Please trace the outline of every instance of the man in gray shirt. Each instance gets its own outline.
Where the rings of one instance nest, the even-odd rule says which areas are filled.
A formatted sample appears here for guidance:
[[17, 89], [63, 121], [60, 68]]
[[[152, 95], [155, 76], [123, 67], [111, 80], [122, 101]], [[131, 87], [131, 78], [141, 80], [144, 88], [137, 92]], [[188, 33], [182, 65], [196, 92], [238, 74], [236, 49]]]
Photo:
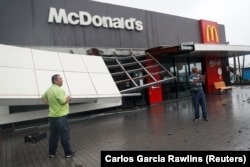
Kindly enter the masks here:
[[193, 67], [192, 70], [193, 73], [190, 75], [189, 80], [191, 87], [192, 98], [192, 102], [194, 107], [195, 112], [195, 116], [194, 121], [198, 121], [200, 118], [200, 114], [199, 109], [200, 105], [202, 109], [202, 115], [203, 121], [207, 122], [208, 121], [207, 117], [206, 102], [205, 96], [204, 93], [202, 86], [203, 83], [205, 79], [205, 75], [201, 76], [203, 75], [199, 74], [199, 70], [197, 67]]

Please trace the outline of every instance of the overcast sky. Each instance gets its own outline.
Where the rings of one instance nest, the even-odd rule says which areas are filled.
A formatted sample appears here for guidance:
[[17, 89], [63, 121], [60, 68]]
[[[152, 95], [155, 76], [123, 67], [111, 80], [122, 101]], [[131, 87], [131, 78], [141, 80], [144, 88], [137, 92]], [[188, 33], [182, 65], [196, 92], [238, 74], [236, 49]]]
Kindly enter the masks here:
[[250, 4], [250, 0], [237, 0], [239, 1], [233, 0], [94, 0], [96, 1], [109, 3], [124, 6], [142, 9], [152, 11], [180, 16], [198, 20], [202, 19], [212, 21], [225, 25], [226, 35], [227, 40], [230, 44], [241, 45], [250, 45], [250, 8], [249, 10]]

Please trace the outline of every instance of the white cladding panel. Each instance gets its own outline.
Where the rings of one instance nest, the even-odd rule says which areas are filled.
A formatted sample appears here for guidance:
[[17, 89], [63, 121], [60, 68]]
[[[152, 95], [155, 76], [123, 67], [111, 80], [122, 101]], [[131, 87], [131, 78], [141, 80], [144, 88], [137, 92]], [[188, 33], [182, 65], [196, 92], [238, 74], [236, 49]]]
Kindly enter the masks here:
[[88, 73], [81, 73], [65, 72], [66, 78], [67, 78], [67, 82], [69, 86], [70, 92], [73, 98], [76, 97], [86, 97], [93, 96], [97, 97], [97, 93], [93, 84], [93, 83], [90, 78]]
[[0, 67], [0, 74], [1, 78], [0, 85], [0, 96], [7, 96], [11, 97], [24, 96], [37, 96], [38, 94], [36, 79], [34, 70], [32, 69], [13, 68], [5, 67]]
[[0, 66], [4, 67], [8, 67], [25, 68], [34, 68], [32, 57], [31, 50], [26, 48], [21, 48], [9, 46], [4, 45], [0, 45]]
[[59, 53], [60, 61], [61, 59], [62, 66], [65, 71], [80, 72], [87, 72], [87, 71], [86, 67], [84, 63], [81, 55], [73, 54]]
[[103, 95], [115, 95], [119, 94], [119, 91], [114, 82], [113, 79], [110, 74], [101, 74], [94, 73], [90, 74], [91, 77], [98, 94]]
[[41, 95], [52, 85], [52, 81], [51, 78], [54, 74], [58, 74], [62, 77], [63, 81], [63, 84], [62, 89], [64, 89], [64, 90], [66, 94], [66, 95], [70, 95], [70, 91], [69, 90], [68, 85], [65, 78], [64, 73], [60, 71], [61, 72], [55, 71], [51, 71], [47, 70], [49, 71], [41, 70], [36, 70], [37, 84], [39, 95], [39, 96], [43, 96]]
[[34, 59], [35, 69], [49, 70], [62, 71], [62, 68], [60, 60], [57, 52], [44, 51], [40, 50], [36, 50], [32, 49], [33, 59]]
[[106, 66], [106, 65], [103, 60], [102, 57], [90, 56], [83, 55], [82, 57], [89, 73], [108, 73], [109, 75], [109, 71], [107, 67]]
[[[71, 103], [88, 103], [93, 106], [88, 108], [94, 108], [97, 104], [109, 102], [109, 104], [103, 104], [103, 106], [117, 106], [121, 105], [121, 95], [102, 58], [101, 57], [93, 56], [71, 54], [46, 51], [10, 46], [0, 45], [0, 75], [1, 79], [0, 86], [0, 105], [27, 105], [42, 104], [41, 95], [52, 85], [51, 78], [54, 74], [59, 74], [63, 79], [63, 85], [62, 87], [67, 95], [69, 95], [73, 98]], [[117, 99], [116, 101], [112, 100], [113, 98]], [[17, 61], [10, 60], [12, 59], [17, 60]]]

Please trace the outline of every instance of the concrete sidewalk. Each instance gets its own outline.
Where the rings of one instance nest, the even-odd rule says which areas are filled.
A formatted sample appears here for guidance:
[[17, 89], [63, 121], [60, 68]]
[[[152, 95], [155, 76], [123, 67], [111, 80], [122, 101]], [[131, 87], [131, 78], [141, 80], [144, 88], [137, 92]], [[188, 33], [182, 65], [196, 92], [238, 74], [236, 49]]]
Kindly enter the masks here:
[[245, 86], [243, 87], [233, 87], [233, 90], [221, 95], [207, 95], [208, 122], [192, 122], [194, 116], [192, 104], [190, 98], [176, 101], [166, 102], [160, 104], [129, 110], [120, 110], [108, 115], [84, 119], [75, 120], [70, 122], [71, 132], [71, 141], [73, 149], [77, 151], [77, 155], [69, 159], [65, 159], [61, 145], [59, 146], [58, 155], [53, 159], [48, 158], [48, 140], [45, 139], [35, 144], [24, 144], [24, 136], [32, 132], [43, 131], [49, 133], [48, 126], [40, 127], [24, 130], [12, 132], [1, 132], [1, 151], [0, 166], [5, 167], [30, 166], [35, 166], [39, 167], [44, 166], [61, 166], [68, 167], [72, 166], [96, 167], [100, 167], [100, 151], [103, 150], [195, 150], [250, 150], [250, 101], [246, 100], [250, 97], [250, 87]]

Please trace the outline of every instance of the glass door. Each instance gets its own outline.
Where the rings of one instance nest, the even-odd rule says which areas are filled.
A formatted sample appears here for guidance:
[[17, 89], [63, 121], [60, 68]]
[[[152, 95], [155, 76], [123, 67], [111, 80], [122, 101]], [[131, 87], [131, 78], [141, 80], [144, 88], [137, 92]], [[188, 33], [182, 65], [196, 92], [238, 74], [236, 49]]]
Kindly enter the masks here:
[[[177, 93], [176, 80], [172, 80], [170, 81], [162, 84], [162, 88], [163, 100], [176, 99], [177, 97]], [[166, 55], [164, 55], [160, 57], [160, 63], [170, 72], [175, 76], [174, 62], [174, 58], [172, 56]]]
[[186, 57], [177, 57], [179, 58], [175, 58], [175, 71], [177, 79], [177, 94], [178, 98], [183, 97], [191, 96], [190, 95], [190, 90], [189, 77], [189, 73], [188, 58]]

